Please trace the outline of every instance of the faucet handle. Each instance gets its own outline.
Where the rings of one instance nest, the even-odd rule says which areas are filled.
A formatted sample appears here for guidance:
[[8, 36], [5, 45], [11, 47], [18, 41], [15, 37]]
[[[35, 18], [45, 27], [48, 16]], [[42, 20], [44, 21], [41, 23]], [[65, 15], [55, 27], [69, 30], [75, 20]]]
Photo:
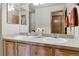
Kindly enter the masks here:
[[45, 28], [42, 28], [42, 33], [46, 32], [45, 31]]

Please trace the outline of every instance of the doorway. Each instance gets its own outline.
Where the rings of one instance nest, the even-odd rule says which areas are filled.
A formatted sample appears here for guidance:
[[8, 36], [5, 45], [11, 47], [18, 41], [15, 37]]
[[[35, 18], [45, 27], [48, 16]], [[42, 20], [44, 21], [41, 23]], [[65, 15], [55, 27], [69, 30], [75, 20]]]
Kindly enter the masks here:
[[62, 11], [58, 11], [60, 12], [55, 12], [52, 14], [51, 27], [51, 33], [54, 33], [63, 34], [65, 29], [64, 26], [64, 21], [65, 23], [64, 19], [64, 15]]

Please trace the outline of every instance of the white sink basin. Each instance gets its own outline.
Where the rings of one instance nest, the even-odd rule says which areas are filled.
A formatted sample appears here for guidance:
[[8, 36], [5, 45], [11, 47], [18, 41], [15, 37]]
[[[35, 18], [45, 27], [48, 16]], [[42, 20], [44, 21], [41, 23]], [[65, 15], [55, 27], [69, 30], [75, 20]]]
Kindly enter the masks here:
[[31, 39], [32, 37], [32, 36], [20, 35], [17, 36], [13, 38], [18, 39]]
[[50, 37], [46, 37], [42, 40], [52, 43], [66, 43], [68, 41], [66, 39], [62, 38], [54, 38]]
[[31, 39], [32, 38], [36, 40], [39, 39], [43, 39], [43, 37], [33, 36], [22, 35], [18, 35], [13, 38], [18, 39]]

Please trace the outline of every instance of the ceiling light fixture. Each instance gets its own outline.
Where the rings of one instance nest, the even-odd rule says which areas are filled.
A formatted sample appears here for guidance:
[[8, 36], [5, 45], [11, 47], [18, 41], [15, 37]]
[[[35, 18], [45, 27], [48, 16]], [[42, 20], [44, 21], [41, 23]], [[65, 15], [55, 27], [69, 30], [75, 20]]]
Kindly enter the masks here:
[[14, 11], [14, 6], [12, 5], [8, 5], [8, 11]]
[[8, 11], [14, 11], [14, 8], [9, 8]]
[[45, 3], [33, 3], [33, 5], [43, 5]]
[[39, 3], [33, 3], [33, 5], [39, 5]]

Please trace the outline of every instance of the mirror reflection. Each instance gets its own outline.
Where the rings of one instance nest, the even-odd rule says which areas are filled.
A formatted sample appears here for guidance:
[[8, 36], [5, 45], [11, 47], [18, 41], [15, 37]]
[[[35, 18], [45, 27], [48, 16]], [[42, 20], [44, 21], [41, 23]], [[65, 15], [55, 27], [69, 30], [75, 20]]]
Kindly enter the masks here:
[[8, 3], [7, 7], [8, 5], [8, 11], [7, 15], [8, 13], [7, 23], [10, 24], [17, 24], [26, 25], [26, 9], [23, 8], [25, 7], [21, 7], [25, 5], [23, 2], [23, 4], [21, 3], [16, 4], [18, 3]]
[[[33, 22], [33, 24], [35, 20], [35, 25], [32, 24], [31, 26], [30, 26], [32, 30], [30, 31], [35, 30], [38, 28], [43, 28], [46, 34], [47, 33], [51, 33], [62, 34], [75, 35], [79, 35], [79, 4], [77, 3], [70, 4], [72, 3], [67, 4], [63, 3], [59, 4], [55, 3], [57, 4], [49, 3], [47, 4], [33, 4], [35, 8], [35, 12], [32, 12], [31, 14], [32, 16], [30, 17], [32, 18], [31, 21], [32, 21], [31, 24]], [[32, 8], [33, 10], [33, 7]]]
[[[59, 4], [55, 3], [57, 4], [50, 3], [38, 4], [29, 3], [31, 4], [27, 3], [29, 4], [29, 9], [28, 7], [29, 11], [26, 12], [26, 8], [24, 7], [26, 7], [26, 3], [9, 3], [8, 6], [8, 18], [7, 23], [10, 24], [14, 24], [27, 25], [27, 18], [29, 19], [29, 30], [30, 32], [35, 31], [36, 31], [37, 28], [41, 28], [45, 29], [43, 31], [46, 33], [51, 33], [64, 34], [75, 35], [79, 35], [79, 29], [78, 31], [79, 27], [78, 28], [79, 19], [78, 21], [79, 15], [79, 11], [78, 11], [79, 9], [78, 5], [79, 7], [79, 5], [75, 3], [76, 4], [72, 3], [74, 4], [67, 4], [63, 3]], [[27, 12], [29, 12], [29, 16], [27, 17]]]

